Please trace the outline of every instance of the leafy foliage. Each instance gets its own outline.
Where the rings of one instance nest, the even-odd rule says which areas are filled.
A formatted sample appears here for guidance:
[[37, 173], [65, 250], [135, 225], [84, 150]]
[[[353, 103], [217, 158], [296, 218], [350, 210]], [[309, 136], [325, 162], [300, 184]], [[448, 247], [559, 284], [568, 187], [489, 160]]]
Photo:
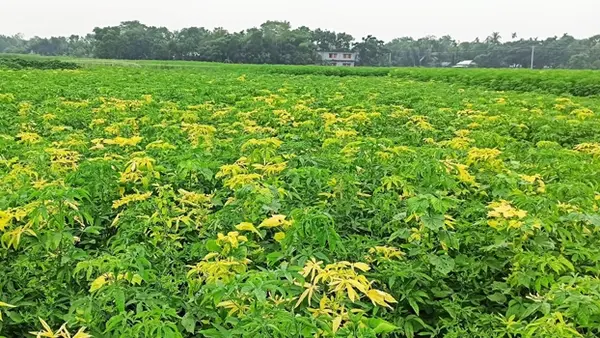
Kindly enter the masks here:
[[76, 69], [81, 67], [77, 63], [57, 60], [51, 60], [41, 59], [37, 60], [18, 57], [0, 57], [0, 68], [19, 69], [27, 68], [42, 69]]
[[600, 100], [595, 97], [561, 97], [546, 93], [504, 93], [440, 82], [423, 82], [383, 76], [298, 76], [280, 73], [269, 67], [218, 66], [182, 69], [95, 67], [72, 70], [0, 70], [0, 323], [0, 334], [5, 336], [110, 337], [333, 337], [419, 337], [597, 337], [600, 333], [600, 135]]
[[600, 73], [593, 71], [568, 71], [552, 70], [538, 71], [520, 70], [516, 71], [498, 70], [464, 69], [413, 69], [405, 68], [392, 70], [389, 76], [400, 78], [407, 78], [422, 81], [438, 81], [468, 86], [479, 86], [500, 91], [519, 91], [524, 92], [537, 91], [559, 95], [566, 94], [577, 96], [591, 96], [600, 94]]
[[449, 36], [400, 37], [384, 42], [371, 35], [356, 39], [347, 33], [311, 28], [304, 26], [293, 28], [287, 21], [267, 21], [260, 25], [237, 32], [232, 32], [220, 27], [209, 29], [202, 27], [189, 27], [172, 31], [164, 27], [149, 26], [138, 21], [125, 21], [115, 26], [97, 27], [85, 36], [74, 35], [44, 38], [36, 37], [25, 39], [19, 35], [10, 36], [0, 35], [0, 53], [37, 54], [47, 56], [91, 57], [105, 59], [170, 60], [184, 60], [265, 64], [310, 64], [321, 63], [316, 51], [341, 52], [353, 50], [359, 54], [358, 65], [365, 66], [427, 67], [447, 67], [464, 60], [474, 60], [480, 66], [488, 68], [528, 68], [531, 62], [531, 49], [535, 47], [534, 68], [600, 69], [600, 35], [579, 39], [567, 34], [547, 38], [542, 40], [535, 37], [524, 39], [513, 33], [511, 38], [503, 37], [497, 32], [492, 32], [488, 37], [471, 41], [459, 41]]

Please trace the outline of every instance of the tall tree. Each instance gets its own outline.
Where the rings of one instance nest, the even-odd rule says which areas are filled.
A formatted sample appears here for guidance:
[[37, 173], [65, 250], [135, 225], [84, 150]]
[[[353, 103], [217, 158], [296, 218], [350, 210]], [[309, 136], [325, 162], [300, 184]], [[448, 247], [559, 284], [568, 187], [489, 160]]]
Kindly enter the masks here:
[[486, 38], [486, 43], [493, 44], [495, 45], [500, 44], [501, 37], [499, 32], [493, 32], [491, 35]]
[[358, 53], [359, 64], [366, 66], [380, 66], [385, 64], [384, 57], [387, 52], [384, 46], [384, 42], [371, 35], [366, 36], [368, 37], [363, 37], [361, 42], [356, 42], [353, 47], [353, 50]]

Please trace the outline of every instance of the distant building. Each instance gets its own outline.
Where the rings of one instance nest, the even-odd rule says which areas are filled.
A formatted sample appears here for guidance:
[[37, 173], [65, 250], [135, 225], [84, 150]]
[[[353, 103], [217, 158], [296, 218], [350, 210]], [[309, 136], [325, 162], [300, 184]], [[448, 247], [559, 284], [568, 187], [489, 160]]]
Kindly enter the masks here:
[[339, 66], [354, 67], [357, 61], [358, 57], [358, 53], [350, 52], [334, 52], [329, 51], [325, 52], [318, 52], [321, 57], [323, 65]]
[[472, 60], [464, 60], [459, 62], [452, 68], [470, 68], [477, 67], [477, 64]]

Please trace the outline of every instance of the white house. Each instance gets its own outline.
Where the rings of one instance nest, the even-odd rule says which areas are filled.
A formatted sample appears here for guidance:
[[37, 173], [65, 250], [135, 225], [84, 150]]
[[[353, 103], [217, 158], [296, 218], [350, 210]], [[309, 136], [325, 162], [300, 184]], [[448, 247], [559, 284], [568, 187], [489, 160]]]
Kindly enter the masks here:
[[318, 52], [321, 57], [323, 64], [327, 65], [338, 66], [354, 67], [357, 61], [358, 57], [358, 53], [350, 52], [335, 52], [328, 51], [324, 52]]
[[452, 68], [470, 68], [477, 67], [477, 64], [472, 60], [464, 60], [459, 62]]

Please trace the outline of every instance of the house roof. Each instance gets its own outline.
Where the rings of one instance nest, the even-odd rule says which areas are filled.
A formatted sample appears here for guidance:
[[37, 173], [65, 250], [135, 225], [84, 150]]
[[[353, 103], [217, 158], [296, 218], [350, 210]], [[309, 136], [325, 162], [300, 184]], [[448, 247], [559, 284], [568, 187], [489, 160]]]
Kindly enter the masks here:
[[358, 54], [357, 52], [343, 51], [319, 51], [319, 53], [336, 53], [340, 54], [338, 53], [349, 54]]

